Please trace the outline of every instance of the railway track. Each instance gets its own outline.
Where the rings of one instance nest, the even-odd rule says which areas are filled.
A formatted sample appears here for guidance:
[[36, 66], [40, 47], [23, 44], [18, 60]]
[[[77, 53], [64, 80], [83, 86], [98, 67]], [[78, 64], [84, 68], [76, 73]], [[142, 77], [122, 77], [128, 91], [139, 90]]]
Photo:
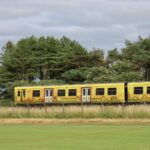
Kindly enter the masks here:
[[29, 104], [31, 103], [17, 104], [13, 106], [29, 107], [28, 106], [32, 107], [39, 106], [45, 106], [49, 107], [56, 106], [83, 106], [81, 105], [86, 106], [94, 106], [96, 105], [103, 106], [101, 105], [106, 106], [122, 106], [137, 105], [150, 105], [150, 102], [132, 102], [128, 103], [130, 102], [127, 102], [123, 103], [46, 103], [34, 104], [36, 103]]

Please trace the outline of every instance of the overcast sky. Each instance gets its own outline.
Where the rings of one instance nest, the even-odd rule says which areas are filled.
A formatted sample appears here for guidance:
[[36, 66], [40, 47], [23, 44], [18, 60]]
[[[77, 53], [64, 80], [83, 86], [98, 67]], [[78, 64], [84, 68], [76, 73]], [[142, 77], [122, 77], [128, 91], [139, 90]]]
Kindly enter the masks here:
[[89, 50], [94, 47], [103, 49], [106, 51], [115, 47], [120, 48], [124, 46], [124, 40], [128, 39], [133, 41], [137, 39], [139, 35], [146, 37], [150, 35], [150, 0], [0, 0], [0, 48], [4, 45], [6, 41], [11, 40], [16, 42], [19, 38], [27, 37], [32, 35], [41, 36], [47, 36], [49, 35], [57, 37], [61, 37], [64, 35], [78, 41], [85, 47]]

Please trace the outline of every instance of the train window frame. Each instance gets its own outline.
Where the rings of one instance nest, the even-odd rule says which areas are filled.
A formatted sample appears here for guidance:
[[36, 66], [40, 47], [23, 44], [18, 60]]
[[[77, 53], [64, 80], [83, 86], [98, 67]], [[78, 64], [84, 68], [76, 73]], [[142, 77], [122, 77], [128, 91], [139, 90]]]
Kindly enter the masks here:
[[17, 97], [20, 97], [21, 95], [21, 91], [18, 91], [17, 93]]
[[[68, 92], [68, 96], [77, 96], [77, 89], [69, 89]], [[72, 90], [72, 91], [71, 92], [71, 90]]]
[[32, 93], [32, 97], [40, 97], [40, 90], [33, 90]]
[[[134, 92], [134, 95], [142, 95], [143, 94], [143, 87], [134, 87], [134, 91], [133, 92]], [[139, 90], [139, 89], [141, 89]], [[141, 91], [140, 91], [141, 90]]]
[[108, 95], [117, 95], [117, 88], [108, 88]]
[[61, 97], [66, 96], [66, 90], [64, 89], [58, 89], [57, 94], [60, 98]]
[[147, 87], [147, 94], [150, 94], [150, 87]]
[[103, 95], [105, 94], [105, 89], [103, 88], [96, 88], [95, 93], [96, 96]]

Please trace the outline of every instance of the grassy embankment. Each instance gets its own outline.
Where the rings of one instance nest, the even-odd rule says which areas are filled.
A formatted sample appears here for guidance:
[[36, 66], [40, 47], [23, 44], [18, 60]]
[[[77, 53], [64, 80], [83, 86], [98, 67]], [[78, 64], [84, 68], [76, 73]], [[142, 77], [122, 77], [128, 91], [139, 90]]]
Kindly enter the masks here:
[[150, 105], [141, 105], [121, 106], [100, 106], [102, 105], [90, 106], [84, 105], [83, 107], [81, 106], [63, 106], [39, 107], [31, 107], [7, 106], [8, 107], [1, 106], [0, 109], [0, 118], [150, 118]]

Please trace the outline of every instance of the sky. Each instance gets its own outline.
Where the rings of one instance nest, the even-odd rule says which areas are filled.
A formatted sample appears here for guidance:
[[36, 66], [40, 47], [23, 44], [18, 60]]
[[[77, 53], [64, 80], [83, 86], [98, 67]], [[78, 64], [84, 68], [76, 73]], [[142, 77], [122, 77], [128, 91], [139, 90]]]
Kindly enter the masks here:
[[146, 37], [150, 36], [150, 0], [0, 0], [0, 47], [3, 47], [6, 42], [9, 41], [17, 42], [17, 40], [34, 35], [37, 36], [54, 36], [57, 38], [61, 38], [62, 36], [66, 36], [72, 39], [80, 42], [83, 46], [89, 50], [91, 50], [94, 48], [98, 48], [102, 49], [106, 51], [116, 48], [120, 49], [120, 48], [124, 47], [125, 38], [132, 41], [137, 41], [139, 35]]

